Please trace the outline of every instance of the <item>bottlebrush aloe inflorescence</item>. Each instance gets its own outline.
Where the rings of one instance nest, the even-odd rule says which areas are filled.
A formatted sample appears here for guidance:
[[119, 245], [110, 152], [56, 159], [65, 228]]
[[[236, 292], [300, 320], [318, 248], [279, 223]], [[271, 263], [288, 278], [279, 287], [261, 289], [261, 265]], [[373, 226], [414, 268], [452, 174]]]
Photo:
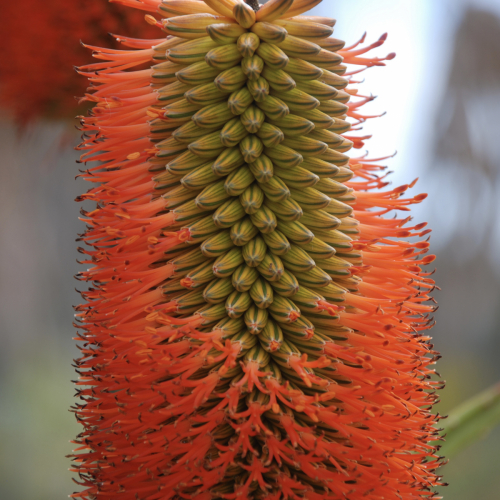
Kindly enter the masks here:
[[90, 267], [78, 277], [94, 285], [82, 294], [86, 302], [76, 309], [83, 355], [77, 362], [80, 403], [74, 410], [83, 427], [73, 465], [84, 487], [74, 498], [119, 500], [208, 499], [434, 499], [433, 487], [440, 484], [436, 421], [440, 418], [430, 413], [440, 382], [432, 380], [437, 355], [424, 332], [431, 325], [433, 281], [421, 267], [433, 261], [423, 224], [408, 226], [409, 218], [387, 216], [422, 200], [426, 195], [403, 198], [410, 184], [389, 190], [378, 161], [344, 154], [352, 148], [362, 148], [364, 137], [344, 133], [368, 119], [359, 109], [372, 98], [359, 95], [350, 76], [367, 67], [384, 64], [382, 59], [363, 55], [384, 42], [384, 36], [371, 45], [345, 48], [342, 41], [332, 38], [334, 19], [304, 15], [322, 0], [271, 0], [262, 6], [237, 0], [120, 0], [123, 4], [149, 11], [145, 19], [168, 34], [163, 41], [120, 38], [130, 50], [93, 49], [100, 62], [79, 69], [92, 83], [86, 99], [97, 103], [88, 117], [82, 119], [82, 162], [101, 162], [81, 175], [96, 185], [78, 199], [96, 201], [97, 209], [82, 214], [88, 229], [80, 239], [92, 247], [80, 249]]

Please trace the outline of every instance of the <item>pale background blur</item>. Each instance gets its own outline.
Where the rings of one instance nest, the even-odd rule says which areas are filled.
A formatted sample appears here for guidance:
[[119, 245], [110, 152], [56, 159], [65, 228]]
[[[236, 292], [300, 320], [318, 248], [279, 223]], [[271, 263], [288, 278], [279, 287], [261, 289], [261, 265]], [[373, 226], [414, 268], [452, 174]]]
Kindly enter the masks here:
[[[377, 53], [397, 52], [397, 57], [384, 68], [376, 68], [363, 73], [362, 92], [380, 96], [368, 108], [374, 114], [387, 110], [387, 115], [366, 125], [365, 130], [376, 135], [367, 148], [372, 155], [399, 153], [388, 162], [395, 186], [421, 177], [413, 192], [429, 192], [429, 198], [413, 212], [418, 221], [426, 220], [434, 230], [431, 250], [438, 255], [436, 279], [443, 291], [434, 294], [440, 305], [433, 334], [443, 357], [437, 368], [448, 382], [438, 409], [441, 414], [500, 378], [500, 338], [497, 325], [500, 321], [500, 49], [500, 0], [325, 0], [316, 12], [338, 18], [335, 36], [352, 44], [367, 29], [370, 43], [388, 31], [388, 41]], [[20, 133], [5, 112], [0, 114], [0, 333], [0, 499], [14, 500], [57, 500], [75, 491], [64, 455], [72, 452], [69, 442], [80, 430], [69, 410], [73, 396], [71, 359], [79, 355], [72, 339], [72, 305], [79, 301], [72, 276], [78, 271], [75, 237], [83, 225], [77, 221], [79, 206], [72, 200], [88, 186], [74, 179], [77, 174], [76, 155], [71, 148], [78, 139], [71, 123], [38, 122]], [[445, 500], [500, 499], [500, 428], [456, 457], [443, 471], [450, 486], [443, 490]]]

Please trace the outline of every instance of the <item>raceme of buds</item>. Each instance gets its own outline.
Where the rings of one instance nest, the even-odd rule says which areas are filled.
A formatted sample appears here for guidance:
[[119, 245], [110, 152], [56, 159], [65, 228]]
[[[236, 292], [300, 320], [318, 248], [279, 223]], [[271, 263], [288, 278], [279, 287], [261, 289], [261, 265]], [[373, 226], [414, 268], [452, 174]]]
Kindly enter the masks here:
[[83, 163], [99, 162], [81, 173], [83, 178], [95, 184], [79, 200], [96, 202], [95, 210], [82, 212], [88, 230], [79, 239], [88, 245], [80, 249], [88, 269], [77, 276], [91, 287], [82, 293], [86, 302], [75, 309], [82, 355], [77, 361], [79, 402], [74, 410], [83, 428], [73, 460], [83, 488], [72, 498], [122, 500], [298, 499], [401, 500], [438, 498], [432, 489], [440, 484], [437, 421], [431, 410], [439, 386], [432, 366], [438, 357], [424, 331], [432, 325], [434, 283], [422, 267], [432, 262], [425, 224], [412, 224], [409, 217], [396, 215], [424, 199], [425, 195], [404, 197], [411, 184], [389, 189], [378, 160], [345, 153], [362, 147], [367, 138], [355, 133], [369, 117], [359, 109], [373, 97], [358, 94], [352, 75], [395, 56], [371, 57], [366, 53], [384, 43], [386, 36], [365, 47], [362, 40], [350, 47], [332, 36], [335, 20], [306, 14], [319, 0], [271, 0], [262, 6], [237, 0], [120, 0], [124, 4], [147, 11], [146, 21], [164, 31], [162, 42], [121, 37], [125, 51], [91, 47], [98, 62], [78, 68], [92, 83], [85, 99], [96, 104], [87, 118], [81, 117]]

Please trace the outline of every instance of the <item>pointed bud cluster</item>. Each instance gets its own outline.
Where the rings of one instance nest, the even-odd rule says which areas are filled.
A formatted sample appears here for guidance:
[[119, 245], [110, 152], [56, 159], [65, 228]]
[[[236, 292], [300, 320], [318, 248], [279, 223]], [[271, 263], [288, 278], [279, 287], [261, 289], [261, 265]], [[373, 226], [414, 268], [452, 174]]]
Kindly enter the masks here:
[[422, 225], [407, 226], [409, 219], [383, 216], [394, 210], [404, 211], [424, 197], [402, 197], [408, 186], [387, 190], [377, 161], [345, 155], [365, 139], [345, 132], [370, 117], [361, 115], [359, 108], [367, 100], [350, 87], [353, 65], [381, 65], [384, 59], [359, 57], [385, 39], [363, 49], [359, 44], [349, 48], [332, 36], [334, 19], [304, 15], [321, 0], [271, 0], [256, 10], [240, 0], [142, 0], [141, 7], [164, 16], [160, 21], [150, 14], [147, 21], [164, 29], [166, 40], [152, 47], [130, 41], [133, 50], [95, 52], [101, 62], [80, 68], [94, 85], [86, 98], [97, 103], [88, 117], [81, 119], [84, 134], [82, 162], [102, 162], [81, 175], [96, 185], [78, 199], [98, 202], [96, 209], [82, 215], [89, 228], [80, 238], [91, 247], [80, 249], [89, 268], [78, 277], [92, 284], [76, 314], [83, 344], [78, 366], [80, 402], [74, 410], [83, 427], [74, 461], [84, 489], [72, 497], [91, 499], [364, 499], [437, 499], [431, 488], [439, 484], [436, 418], [430, 411], [439, 383], [431, 380], [437, 355], [422, 332], [431, 326], [433, 280], [421, 268], [432, 261]]

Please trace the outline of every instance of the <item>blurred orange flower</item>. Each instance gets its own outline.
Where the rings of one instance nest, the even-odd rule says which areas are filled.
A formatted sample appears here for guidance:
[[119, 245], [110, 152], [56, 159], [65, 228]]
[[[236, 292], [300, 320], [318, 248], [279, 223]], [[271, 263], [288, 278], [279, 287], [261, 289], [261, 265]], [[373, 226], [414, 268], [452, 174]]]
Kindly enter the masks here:
[[126, 9], [105, 0], [48, 0], [42, 3], [35, 0], [2, 1], [2, 14], [0, 18], [0, 28], [2, 35], [3, 56], [0, 60], [0, 105], [22, 123], [38, 117], [69, 118], [76, 114], [78, 104], [74, 97], [83, 95], [86, 85], [84, 80], [71, 70], [73, 66], [87, 62], [89, 58], [89, 51], [82, 46], [80, 42], [109, 45], [112, 40], [108, 33], [125, 33], [129, 36], [147, 38], [154, 35], [154, 28], [143, 22], [144, 13], [136, 10]]

